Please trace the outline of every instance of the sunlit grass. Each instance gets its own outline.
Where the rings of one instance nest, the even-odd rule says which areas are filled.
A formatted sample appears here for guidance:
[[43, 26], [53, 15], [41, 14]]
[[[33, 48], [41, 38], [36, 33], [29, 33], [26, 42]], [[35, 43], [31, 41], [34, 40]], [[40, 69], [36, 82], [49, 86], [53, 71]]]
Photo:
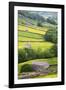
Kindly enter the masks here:
[[33, 78], [56, 78], [57, 76], [57, 74], [56, 73], [52, 73], [54, 74], [43, 75], [35, 77]]
[[28, 30], [30, 32], [36, 33], [44, 35], [46, 33], [47, 29], [48, 28], [44, 28], [44, 31], [43, 31], [38, 28], [39, 29], [34, 28], [36, 29], [33, 28], [24, 26], [18, 25], [18, 30], [22, 30], [23, 31]]
[[30, 38], [28, 37], [20, 37], [19, 35], [18, 40], [19, 41], [45, 41], [41, 39]]
[[30, 37], [31, 38], [39, 39], [43, 39], [43, 35], [39, 34], [37, 34], [30, 32], [22, 31], [21, 33], [19, 30], [18, 34], [18, 38], [20, 36]]
[[[28, 42], [31, 44], [31, 48], [37, 50], [39, 47], [41, 50], [45, 50], [51, 48], [54, 44], [50, 42]], [[25, 48], [25, 44], [26, 46], [27, 42], [18, 42], [18, 48], [22, 48], [21, 49]]]

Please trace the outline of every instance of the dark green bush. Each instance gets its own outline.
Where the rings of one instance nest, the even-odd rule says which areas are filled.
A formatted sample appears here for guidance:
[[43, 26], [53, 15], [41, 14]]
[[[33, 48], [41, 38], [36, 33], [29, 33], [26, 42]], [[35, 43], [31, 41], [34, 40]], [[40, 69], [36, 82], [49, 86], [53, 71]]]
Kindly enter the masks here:
[[48, 17], [47, 20], [48, 23], [55, 25], [57, 25], [57, 21], [55, 21], [55, 19]]
[[26, 51], [23, 49], [19, 49], [18, 52], [18, 63], [23, 62], [25, 62], [26, 58]]
[[33, 49], [29, 49], [27, 48], [23, 49], [19, 49], [18, 52], [18, 63], [20, 63], [34, 59], [40, 59], [47, 58], [56, 57], [57, 55], [57, 45], [56, 44], [54, 45], [49, 49], [45, 51], [44, 51], [39, 48], [37, 50]]
[[43, 52], [42, 52], [41, 56], [42, 55], [41, 57], [43, 58], [47, 58], [56, 57], [57, 55], [57, 45], [53, 45], [51, 48]]
[[36, 51], [32, 49], [26, 48], [25, 49], [26, 53], [27, 51], [27, 58], [30, 59], [36, 58]]
[[42, 23], [40, 21], [39, 23], [38, 21], [37, 26], [42, 27]]
[[57, 55], [57, 44], [54, 44], [50, 49], [50, 53], [54, 56], [56, 57]]
[[19, 72], [32, 72], [33, 71], [32, 66], [31, 64], [25, 64], [21, 67], [21, 71]]
[[29, 60], [34, 59], [37, 57], [36, 52], [35, 50], [26, 48], [24, 49], [19, 49], [18, 52], [18, 63], [24, 62]]
[[55, 29], [49, 29], [44, 36], [44, 38], [45, 40], [50, 42], [57, 43], [57, 30]]

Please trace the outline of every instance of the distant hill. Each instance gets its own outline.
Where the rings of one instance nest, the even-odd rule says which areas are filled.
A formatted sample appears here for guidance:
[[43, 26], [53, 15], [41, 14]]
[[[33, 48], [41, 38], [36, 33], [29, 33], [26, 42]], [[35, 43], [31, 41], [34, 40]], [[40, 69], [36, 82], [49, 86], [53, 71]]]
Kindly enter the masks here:
[[[55, 25], [57, 25], [57, 13], [56, 12], [52, 12], [40, 11], [29, 11], [19, 10], [18, 13], [18, 17], [21, 19], [26, 19], [26, 21], [28, 17], [29, 21], [28, 19], [29, 23], [30, 21], [31, 20], [42, 23], [49, 23]], [[32, 24], [34, 24], [33, 21]]]

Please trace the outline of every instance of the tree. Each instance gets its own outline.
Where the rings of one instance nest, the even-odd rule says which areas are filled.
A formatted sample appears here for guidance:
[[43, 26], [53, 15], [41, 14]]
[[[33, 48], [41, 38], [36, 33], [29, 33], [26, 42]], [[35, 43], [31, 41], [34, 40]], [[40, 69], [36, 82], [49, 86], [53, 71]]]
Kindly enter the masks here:
[[52, 56], [56, 57], [57, 55], [57, 44], [55, 44], [49, 49], [51, 50], [49, 50]]
[[57, 25], [57, 23], [53, 18], [49, 17], [48, 16], [47, 21], [48, 23], [52, 24]]
[[42, 27], [42, 23], [40, 21], [39, 23], [38, 21], [37, 26]]
[[22, 65], [22, 67], [20, 71], [21, 73], [24, 72], [32, 72], [33, 71], [32, 66], [31, 64], [26, 64]]
[[57, 29], [50, 29], [52, 30], [48, 30], [44, 36], [44, 39], [47, 41], [54, 42], [52, 43], [57, 43]]

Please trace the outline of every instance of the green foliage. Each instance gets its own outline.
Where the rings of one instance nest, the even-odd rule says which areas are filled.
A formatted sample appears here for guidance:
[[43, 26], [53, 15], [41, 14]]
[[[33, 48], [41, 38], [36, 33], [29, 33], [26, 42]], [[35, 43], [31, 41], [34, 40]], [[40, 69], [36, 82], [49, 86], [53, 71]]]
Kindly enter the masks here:
[[22, 18], [22, 16], [28, 18], [29, 18], [33, 20], [37, 20], [38, 22], [38, 20], [42, 22], [46, 21], [45, 20], [42, 16], [36, 13], [32, 13], [29, 11], [25, 11], [21, 10], [23, 11], [19, 10], [18, 12], [19, 16], [20, 14]]
[[27, 48], [23, 48], [25, 49], [19, 49], [18, 52], [18, 63], [24, 62], [29, 60], [32, 59], [36, 58], [36, 54], [35, 50]]
[[57, 25], [57, 23], [53, 18], [49, 18], [48, 16], [47, 21], [47, 22], [52, 24]]
[[51, 58], [41, 59], [35, 59], [24, 62], [18, 64], [18, 73], [21, 73], [22, 67], [23, 65], [28, 64], [32, 65], [33, 62], [48, 62], [48, 63], [53, 65], [56, 64], [57, 64], [57, 58], [55, 57]]
[[37, 34], [30, 32], [20, 31], [22, 32], [19, 31], [18, 35], [21, 36], [32, 38], [38, 39], [42, 39], [42, 35], [41, 34]]
[[57, 30], [55, 29], [50, 29], [52, 30], [48, 30], [44, 36], [44, 39], [47, 41], [54, 42], [52, 43], [57, 43]]
[[57, 44], [53, 45], [50, 49], [50, 53], [54, 55], [55, 56], [57, 56]]
[[24, 49], [22, 50], [23, 49], [19, 49], [18, 52], [18, 63], [23, 62], [25, 62], [26, 57], [25, 56], [26, 53]]
[[32, 72], [33, 71], [32, 66], [31, 64], [25, 64], [23, 65], [22, 66], [20, 72]]
[[50, 49], [45, 50], [47, 51], [42, 51], [39, 47], [37, 50], [30, 48], [19, 49], [18, 52], [18, 63], [24, 62], [27, 61], [34, 59], [38, 59], [36, 58], [41, 59], [45, 58], [56, 57], [57, 55], [57, 45], [53, 45]]
[[37, 26], [42, 27], [42, 23], [40, 21], [39, 23], [38, 21]]
[[53, 45], [52, 47], [44, 52], [44, 58], [57, 57], [57, 45]]
[[27, 53], [27, 58], [28, 60], [36, 58], [36, 51], [30, 48], [25, 48], [25, 50]]

